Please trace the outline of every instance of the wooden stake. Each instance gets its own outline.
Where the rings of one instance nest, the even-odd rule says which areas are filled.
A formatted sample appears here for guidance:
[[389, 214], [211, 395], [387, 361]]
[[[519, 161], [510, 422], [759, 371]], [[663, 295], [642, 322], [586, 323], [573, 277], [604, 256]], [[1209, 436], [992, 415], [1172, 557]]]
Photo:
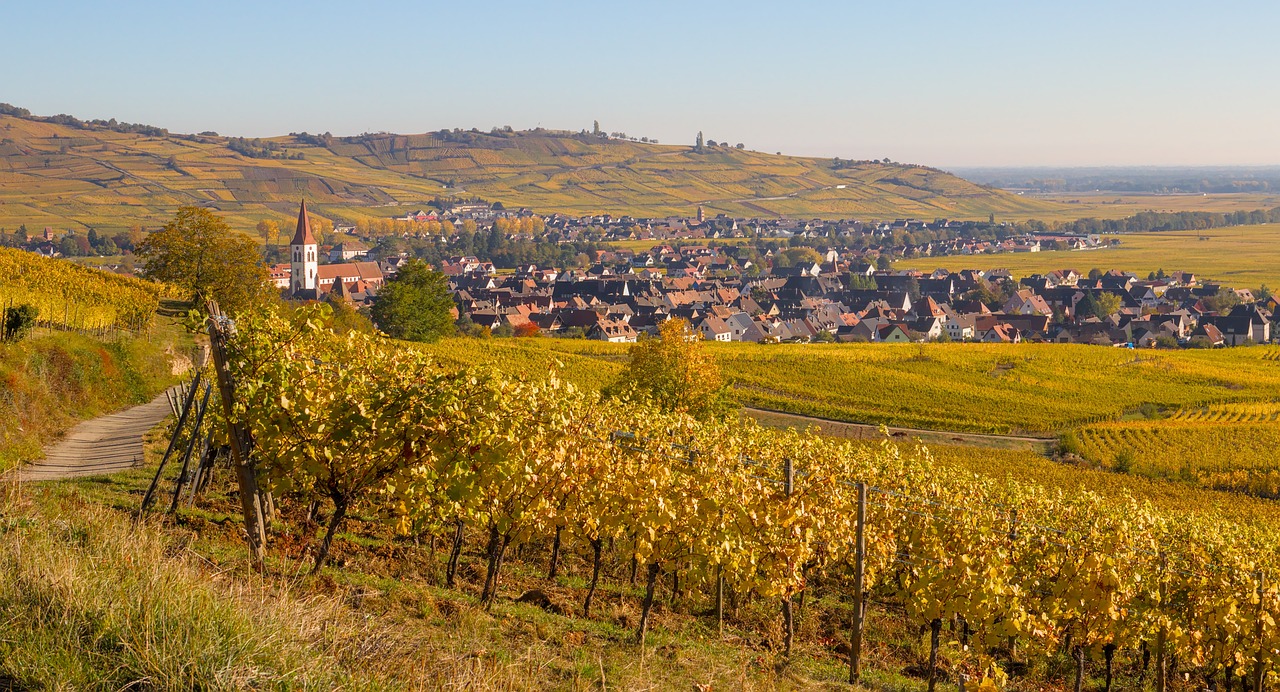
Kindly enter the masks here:
[[[193, 403], [195, 389], [191, 388], [191, 394], [185, 400], [178, 422], [161, 462], [151, 483], [144, 497], [137, 516], [140, 521], [143, 514], [151, 503], [160, 478], [164, 468], [172, 453], [184, 426]], [[198, 370], [194, 378], [197, 383], [203, 374]]]
[[[190, 460], [198, 438], [211, 393], [211, 387], [206, 383], [204, 389], [204, 395], [201, 403], [197, 409], [196, 419], [183, 458], [182, 468], [176, 483], [172, 500], [168, 513], [174, 513], [177, 508], [182, 490], [187, 481]], [[197, 387], [191, 387], [192, 394], [197, 391]]]
[[865, 536], [867, 496], [867, 485], [863, 482], [857, 483], [858, 499], [856, 523], [854, 612], [851, 635], [850, 671], [849, 680], [850, 684], [856, 684], [860, 676], [864, 621], [865, 617], [865, 553], [866, 549]]
[[258, 486], [254, 466], [245, 449], [247, 437], [242, 425], [236, 421], [233, 411], [234, 387], [228, 366], [221, 324], [226, 320], [216, 302], [211, 300], [208, 304], [208, 330], [217, 379], [228, 429], [228, 436], [237, 476], [247, 541], [252, 562], [259, 571], [264, 570], [264, 558], [265, 530], [258, 499]]
[[[794, 636], [794, 621], [792, 596], [788, 595], [782, 602], [782, 612], [784, 623], [784, 656], [790, 660]], [[784, 460], [784, 495], [789, 498], [792, 494], [794, 489], [794, 470], [793, 461], [789, 458]]]
[[1258, 643], [1259, 649], [1253, 673], [1253, 692], [1262, 692], [1265, 678], [1262, 637], [1263, 633], [1263, 601], [1265, 582], [1265, 575], [1260, 569], [1257, 574], [1259, 604], [1255, 619], [1255, 638]]

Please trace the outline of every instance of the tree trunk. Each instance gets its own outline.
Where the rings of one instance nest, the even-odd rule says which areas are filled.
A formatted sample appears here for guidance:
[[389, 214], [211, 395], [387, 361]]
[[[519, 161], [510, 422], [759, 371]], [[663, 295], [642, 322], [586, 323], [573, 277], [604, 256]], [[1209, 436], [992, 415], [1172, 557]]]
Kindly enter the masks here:
[[347, 507], [345, 502], [335, 502], [335, 510], [329, 521], [327, 530], [319, 551], [317, 555], [315, 565], [311, 573], [313, 575], [317, 574], [326, 562], [329, 554], [333, 539], [339, 526], [345, 517]]
[[670, 603], [673, 609], [679, 594], [679, 571], [678, 566], [672, 570], [672, 581], [670, 597]]
[[1232, 692], [1234, 681], [1234, 667], [1230, 666], [1227, 666], [1224, 671], [1224, 688], [1225, 692]]
[[1146, 641], [1142, 640], [1140, 643], [1140, 649], [1142, 661], [1142, 665], [1138, 680], [1138, 688], [1142, 688], [1148, 671], [1151, 657], [1150, 650]]
[[548, 580], [554, 580], [558, 575], [558, 563], [561, 547], [563, 526], [557, 526], [553, 542], [549, 569], [548, 572]]
[[603, 543], [601, 539], [597, 538], [590, 541], [593, 552], [593, 570], [589, 589], [584, 602], [583, 613], [583, 618], [589, 618], [591, 606], [597, 586], [602, 560], [602, 555]]
[[786, 659], [790, 660], [794, 636], [794, 624], [793, 603], [792, 598], [789, 596], [782, 601], [782, 606], [784, 645], [784, 655]]
[[928, 682], [927, 684], [928, 692], [935, 692], [937, 665], [937, 661], [942, 625], [941, 619], [933, 619], [930, 624], [930, 650], [928, 666]]
[[457, 569], [459, 564], [460, 554], [463, 548], [464, 530], [464, 522], [460, 519], [457, 521], [450, 556], [447, 564], [446, 581], [446, 586], [452, 589], [455, 585]]
[[653, 562], [648, 565], [646, 591], [642, 606], [642, 613], [636, 636], [637, 643], [643, 646], [649, 623], [649, 620], [654, 600], [654, 594], [657, 580], [660, 570], [660, 564], [657, 562]]
[[1104, 648], [1104, 655], [1106, 666], [1105, 692], [1111, 692], [1113, 680], [1113, 664], [1114, 656], [1117, 646], [1113, 643], [1108, 643]]
[[490, 608], [492, 601], [496, 594], [498, 577], [503, 555], [510, 540], [509, 535], [503, 536], [498, 530], [496, 525], [491, 525], [488, 549], [488, 566], [484, 585], [481, 596], [481, 602], [487, 611]]
[[630, 573], [630, 580], [629, 578], [630, 585], [634, 587], [636, 580], [638, 568], [638, 561], [634, 554], [633, 555], [631, 560]]
[[1076, 660], [1076, 671], [1074, 687], [1074, 692], [1082, 692], [1084, 679], [1085, 667], [1085, 651], [1083, 646], [1076, 646], [1073, 651], [1073, 655]]

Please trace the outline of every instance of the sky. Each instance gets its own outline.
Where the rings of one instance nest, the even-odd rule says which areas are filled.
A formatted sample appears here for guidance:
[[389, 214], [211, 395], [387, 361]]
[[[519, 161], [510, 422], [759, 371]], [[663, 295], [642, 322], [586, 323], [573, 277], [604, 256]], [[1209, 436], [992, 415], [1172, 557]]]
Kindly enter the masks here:
[[607, 131], [691, 145], [697, 134], [763, 151], [857, 159], [880, 158], [939, 166], [1280, 165], [1280, 50], [1275, 43], [1280, 1], [1206, 2], [907, 0], [804, 2], [577, 2], [248, 1], [190, 2], [0, 0], [0, 99], [44, 116], [59, 113], [156, 125], [178, 132], [216, 131], [224, 135], [269, 136], [304, 131], [344, 135], [381, 131], [416, 133], [455, 127], [589, 129], [596, 120]]

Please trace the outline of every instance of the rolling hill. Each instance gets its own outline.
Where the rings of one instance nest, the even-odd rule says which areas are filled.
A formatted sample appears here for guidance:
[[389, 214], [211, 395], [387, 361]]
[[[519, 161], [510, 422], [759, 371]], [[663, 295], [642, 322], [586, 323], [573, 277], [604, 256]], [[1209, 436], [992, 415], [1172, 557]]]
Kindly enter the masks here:
[[417, 207], [440, 195], [476, 196], [512, 207], [531, 207], [540, 213], [664, 215], [691, 215], [700, 203], [712, 214], [723, 212], [738, 217], [984, 218], [992, 212], [1010, 220], [1053, 214], [1061, 205], [985, 188], [937, 169], [903, 164], [864, 162], [835, 167], [830, 159], [785, 156], [719, 146], [696, 153], [691, 146], [661, 145], [547, 130], [509, 132], [447, 131], [417, 135], [378, 134], [344, 138], [302, 134], [248, 141], [213, 135], [179, 135], [152, 128], [131, 131], [113, 124], [89, 124], [62, 117], [42, 118], [0, 115], [0, 226], [110, 228], [162, 224], [179, 204], [199, 204], [217, 208], [245, 229], [265, 217], [287, 219], [299, 197], [305, 195], [321, 213], [345, 219], [391, 216], [402, 206]]

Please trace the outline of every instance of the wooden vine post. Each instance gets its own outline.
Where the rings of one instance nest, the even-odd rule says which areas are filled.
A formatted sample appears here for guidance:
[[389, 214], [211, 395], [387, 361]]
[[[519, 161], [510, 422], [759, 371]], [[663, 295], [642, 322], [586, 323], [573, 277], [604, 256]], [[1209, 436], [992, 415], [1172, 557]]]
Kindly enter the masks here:
[[[188, 389], [178, 417], [177, 424], [156, 473], [145, 494], [136, 519], [140, 520], [153, 500], [163, 471], [175, 448], [178, 440], [185, 425], [194, 401], [196, 390], [202, 375], [198, 370], [193, 379], [192, 386]], [[192, 435], [194, 440], [195, 431]]]
[[1262, 638], [1264, 633], [1263, 628], [1265, 577], [1263, 571], [1257, 570], [1257, 592], [1259, 601], [1255, 621], [1255, 638], [1258, 643], [1258, 650], [1253, 673], [1253, 692], [1262, 692], [1265, 678], [1265, 670], [1264, 659], [1265, 649]]
[[[198, 407], [195, 422], [183, 458], [183, 462], [168, 512], [172, 514], [177, 510], [182, 490], [188, 484], [191, 458], [201, 430], [211, 393], [211, 387], [206, 382], [202, 400]], [[192, 395], [196, 388], [192, 387]]]
[[1165, 652], [1167, 640], [1167, 626], [1164, 621], [1164, 614], [1168, 597], [1167, 590], [1167, 559], [1162, 553], [1160, 557], [1160, 581], [1158, 589], [1159, 597], [1159, 606], [1161, 613], [1161, 622], [1157, 634], [1156, 649], [1156, 686], [1157, 692], [1166, 692], [1167, 686], [1167, 668], [1165, 658]]
[[866, 548], [865, 534], [867, 495], [867, 486], [865, 482], [858, 482], [857, 487], [858, 499], [856, 519], [855, 546], [855, 575], [854, 612], [852, 621], [850, 649], [850, 669], [849, 680], [850, 684], [856, 684], [860, 677], [864, 622], [865, 622], [865, 570]]
[[236, 421], [234, 414], [234, 387], [227, 361], [224, 331], [229, 322], [214, 300], [208, 301], [208, 331], [210, 338], [212, 356], [225, 418], [227, 423], [227, 432], [238, 482], [247, 542], [253, 564], [260, 571], [264, 569], [265, 530], [255, 469], [245, 447], [247, 436], [242, 424]]
[[[792, 597], [788, 594], [782, 602], [782, 612], [784, 623], [784, 655], [789, 660], [791, 656], [794, 634], [794, 621]], [[784, 460], [784, 496], [789, 499], [794, 490], [794, 468], [793, 461], [789, 458]]]

